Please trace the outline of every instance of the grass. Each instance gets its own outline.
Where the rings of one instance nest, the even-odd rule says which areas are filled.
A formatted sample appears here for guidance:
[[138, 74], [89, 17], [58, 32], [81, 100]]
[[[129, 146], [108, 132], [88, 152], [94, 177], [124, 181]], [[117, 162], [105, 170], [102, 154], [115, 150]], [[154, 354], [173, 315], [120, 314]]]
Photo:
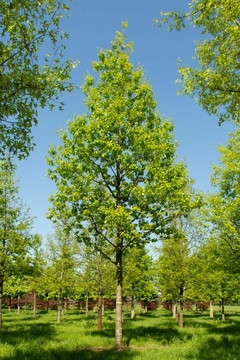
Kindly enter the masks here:
[[184, 322], [185, 327], [180, 329], [169, 313], [162, 309], [138, 315], [132, 321], [128, 312], [124, 317], [124, 341], [127, 346], [123, 351], [114, 350], [114, 312], [106, 312], [103, 321], [103, 328], [101, 332], [97, 331], [97, 314], [91, 312], [87, 319], [84, 313], [69, 310], [62, 318], [61, 325], [56, 323], [57, 315], [55, 311], [44, 312], [39, 311], [35, 320], [32, 315], [32, 311], [22, 310], [20, 316], [14, 311], [10, 312], [4, 311], [3, 316], [3, 331], [0, 335], [0, 360], [11, 360], [117, 360], [183, 360], [187, 359], [196, 360], [240, 360], [240, 317], [237, 308], [226, 314], [226, 322], [221, 322], [221, 313], [215, 312], [215, 319], [209, 319], [208, 311], [202, 314], [194, 312], [186, 312]]

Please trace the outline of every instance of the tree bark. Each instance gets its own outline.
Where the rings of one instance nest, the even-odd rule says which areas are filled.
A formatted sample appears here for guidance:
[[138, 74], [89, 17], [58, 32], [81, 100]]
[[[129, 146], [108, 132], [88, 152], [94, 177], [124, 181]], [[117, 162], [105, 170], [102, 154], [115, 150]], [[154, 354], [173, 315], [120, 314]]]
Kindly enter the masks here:
[[36, 291], [34, 288], [33, 295], [33, 315], [35, 319], [36, 317]]
[[183, 314], [184, 302], [183, 297], [184, 293], [184, 289], [183, 282], [180, 286], [180, 310], [179, 323], [179, 327], [182, 328], [183, 328]]
[[103, 304], [103, 296], [102, 291], [103, 293], [102, 282], [102, 255], [100, 252], [99, 258], [98, 275], [98, 330], [102, 330], [102, 322], [103, 308], [102, 310]]
[[88, 298], [88, 293], [87, 291], [86, 298], [86, 306], [85, 304], [86, 317], [88, 317], [89, 313], [88, 304], [89, 296]]
[[116, 317], [115, 332], [116, 346], [119, 350], [122, 346], [122, 251], [121, 249], [117, 249], [116, 254], [116, 283], [117, 281], [116, 288]]
[[176, 301], [173, 305], [173, 317], [177, 322], [178, 320], [178, 304]]
[[57, 322], [59, 325], [61, 321], [62, 305], [62, 289], [60, 289], [58, 303], [58, 311]]
[[222, 319], [222, 321], [225, 321], [225, 317], [224, 304], [224, 300], [222, 297], [221, 305]]
[[2, 302], [3, 286], [3, 279], [1, 279], [0, 282], [0, 332], [2, 332]]
[[20, 295], [18, 295], [17, 308], [17, 313], [19, 316], [20, 312]]
[[134, 301], [134, 295], [132, 295], [131, 300], [131, 318], [132, 320], [135, 316]]
[[214, 318], [213, 302], [212, 298], [210, 301], [210, 318]]

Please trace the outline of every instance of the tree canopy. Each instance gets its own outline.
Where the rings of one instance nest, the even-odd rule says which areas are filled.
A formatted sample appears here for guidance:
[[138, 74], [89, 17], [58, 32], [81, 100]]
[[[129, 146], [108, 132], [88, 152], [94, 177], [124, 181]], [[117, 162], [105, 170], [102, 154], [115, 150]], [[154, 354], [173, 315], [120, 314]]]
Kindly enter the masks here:
[[179, 66], [179, 72], [181, 77], [180, 82], [182, 86], [181, 92], [193, 97], [197, 96], [197, 102], [210, 114], [216, 114], [219, 118], [219, 123], [228, 120], [238, 123], [240, 122], [240, 89], [239, 85], [240, 81], [239, 52], [240, 24], [240, 4], [238, 0], [192, 0], [189, 4], [189, 12], [175, 11], [164, 13], [160, 12], [160, 19], [155, 20], [160, 26], [165, 23], [170, 23], [169, 30], [175, 29], [179, 31], [185, 27], [188, 21], [192, 27], [200, 28], [204, 39], [195, 43], [195, 58], [198, 64], [194, 67], [188, 66]]
[[67, 129], [59, 132], [62, 145], [56, 147], [52, 145], [49, 149], [47, 160], [49, 166], [48, 177], [55, 182], [56, 192], [50, 199], [52, 206], [49, 210], [49, 217], [53, 219], [64, 213], [70, 218], [80, 240], [83, 239], [94, 246], [115, 264], [117, 271], [116, 316], [119, 328], [116, 332], [117, 345], [121, 346], [121, 330], [122, 312], [121, 308], [122, 300], [122, 252], [131, 246], [154, 240], [154, 235], [164, 234], [170, 230], [172, 220], [179, 212], [187, 214], [190, 204], [189, 197], [184, 193], [189, 181], [185, 164], [176, 160], [176, 143], [174, 139], [174, 126], [171, 121], [162, 118], [156, 110], [157, 105], [152, 88], [144, 78], [143, 68], [139, 67], [135, 69], [129, 60], [133, 47], [132, 42], [127, 43], [124, 33], [125, 24], [123, 24], [123, 32], [118, 31], [111, 45], [111, 49], [98, 51], [99, 60], [92, 63], [93, 69], [99, 73], [98, 83], [94, 85], [94, 77], [87, 73], [82, 89], [86, 97], [85, 104], [89, 113], [82, 115], [78, 115], [68, 123]]
[[[69, 60], [62, 60], [65, 46], [63, 40], [67, 38], [67, 34], [60, 28], [60, 21], [64, 13], [68, 12], [68, 6], [61, 0], [26, 0], [22, 1], [14, 0], [10, 1], [0, 0], [0, 31], [1, 35], [0, 48], [0, 122], [0, 157], [4, 154], [6, 150], [10, 150], [20, 158], [26, 157], [33, 148], [34, 144], [31, 134], [32, 126], [38, 124], [38, 110], [39, 106], [43, 108], [47, 106], [52, 110], [56, 104], [62, 109], [63, 104], [60, 100], [60, 93], [73, 90], [73, 84], [69, 81], [72, 68], [76, 64]], [[47, 45], [49, 53], [45, 55], [41, 49], [45, 41]]]

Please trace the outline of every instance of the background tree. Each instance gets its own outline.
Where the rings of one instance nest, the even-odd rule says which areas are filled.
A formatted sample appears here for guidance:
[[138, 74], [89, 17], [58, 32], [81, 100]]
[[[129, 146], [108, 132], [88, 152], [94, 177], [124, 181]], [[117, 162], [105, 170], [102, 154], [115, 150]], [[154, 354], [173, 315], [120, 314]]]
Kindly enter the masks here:
[[[177, 305], [179, 301], [180, 307], [179, 327], [183, 327], [183, 311], [184, 301], [186, 298], [186, 292], [189, 288], [190, 280], [192, 276], [191, 271], [191, 260], [189, 243], [186, 235], [182, 232], [178, 232], [176, 235], [168, 239], [162, 241], [161, 249], [159, 249], [160, 255], [157, 261], [158, 269], [157, 273], [158, 275], [158, 283], [161, 296], [163, 300], [172, 300], [172, 303]], [[173, 309], [173, 316], [177, 319], [176, 306]]]
[[148, 253], [144, 246], [140, 246], [131, 249], [124, 254], [123, 263], [123, 276], [123, 291], [124, 297], [131, 297], [131, 318], [134, 318], [135, 314], [135, 309], [134, 305], [136, 300], [146, 300], [150, 301], [155, 299], [157, 296], [157, 292], [153, 282], [153, 264], [151, 256]]
[[238, 123], [240, 122], [240, 90], [239, 86], [240, 80], [239, 56], [240, 16], [240, 4], [238, 0], [192, 0], [189, 4], [189, 11], [185, 13], [180, 10], [165, 13], [161, 12], [161, 17], [155, 21], [161, 25], [170, 21], [169, 30], [175, 29], [179, 31], [186, 26], [186, 22], [190, 22], [191, 26], [200, 28], [204, 39], [195, 43], [195, 56], [197, 63], [196, 67], [184, 66], [179, 66], [180, 80], [182, 93], [195, 97], [197, 94], [197, 102], [210, 114], [216, 114], [219, 118], [219, 123], [228, 120]]
[[[0, 49], [0, 68], [1, 72], [0, 87], [0, 155], [2, 156], [6, 149], [11, 149], [20, 159], [27, 156], [34, 146], [31, 134], [32, 125], [37, 125], [38, 119], [38, 106], [53, 109], [57, 103], [61, 109], [63, 104], [59, 97], [65, 90], [70, 91], [74, 88], [70, 80], [72, 67], [77, 65], [70, 60], [63, 60], [65, 46], [63, 40], [67, 39], [67, 35], [60, 27], [60, 21], [64, 13], [68, 13], [68, 6], [61, 0], [28, 0], [20, 1], [14, 0], [10, 1], [0, 0], [0, 30], [1, 34]], [[50, 44], [49, 53], [45, 55], [40, 51], [45, 41]]]
[[58, 299], [58, 317], [57, 322], [60, 323], [61, 319], [61, 315], [63, 312], [63, 299], [74, 294], [74, 288], [76, 284], [76, 279], [79, 269], [80, 255], [81, 253], [79, 244], [72, 233], [67, 234], [64, 230], [66, 225], [62, 222], [58, 222], [55, 226], [55, 230], [54, 234], [49, 236], [46, 246], [46, 262], [45, 275], [47, 292], [52, 294], [52, 296]]
[[68, 123], [68, 130], [58, 133], [63, 145], [56, 147], [51, 145], [47, 161], [49, 166], [48, 177], [55, 182], [57, 190], [51, 198], [52, 206], [49, 210], [49, 218], [59, 218], [67, 203], [69, 207], [68, 217], [72, 219], [73, 226], [78, 232], [79, 240], [84, 239], [116, 265], [116, 347], [122, 347], [122, 253], [131, 246], [154, 240], [154, 233], [163, 233], [169, 230], [169, 224], [179, 212], [188, 212], [189, 200], [184, 191], [188, 181], [186, 166], [182, 162], [176, 163], [176, 144], [173, 138], [173, 125], [168, 119], [163, 120], [156, 111], [156, 101], [151, 86], [143, 77], [143, 70], [139, 67], [134, 70], [129, 60], [130, 54], [133, 50], [133, 43], [127, 43], [123, 33], [117, 32], [110, 49], [98, 53], [99, 61], [92, 62], [93, 69], [99, 73], [98, 84], [94, 86], [94, 78], [88, 74], [82, 89], [86, 97], [85, 103], [89, 113], [76, 117]]
[[229, 134], [229, 140], [226, 146], [219, 146], [220, 158], [220, 164], [213, 167], [213, 174], [211, 179], [212, 183], [217, 189], [217, 191], [209, 196], [210, 218], [213, 225], [213, 229], [217, 236], [221, 241], [225, 241], [228, 246], [222, 246], [223, 251], [225, 252], [224, 257], [226, 258], [229, 265], [229, 271], [235, 276], [240, 274], [240, 267], [239, 258], [240, 254], [239, 239], [240, 234], [239, 230], [240, 218], [240, 202], [239, 197], [240, 193], [239, 172], [240, 150], [240, 131], [237, 127], [235, 131]]
[[32, 225], [32, 219], [29, 215], [28, 209], [25, 208], [18, 196], [18, 187], [14, 178], [15, 172], [15, 167], [7, 160], [1, 160], [0, 163], [0, 332], [2, 328], [2, 298], [4, 281], [11, 275], [22, 273], [24, 273], [28, 257], [27, 256], [34, 244], [34, 238], [30, 233]]

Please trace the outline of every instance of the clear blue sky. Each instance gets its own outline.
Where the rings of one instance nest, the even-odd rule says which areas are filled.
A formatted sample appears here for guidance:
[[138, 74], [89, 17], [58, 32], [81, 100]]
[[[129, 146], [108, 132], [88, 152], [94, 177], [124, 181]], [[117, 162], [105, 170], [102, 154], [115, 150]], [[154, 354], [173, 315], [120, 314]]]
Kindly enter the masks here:
[[[204, 191], [211, 190], [209, 178], [212, 164], [217, 162], [217, 145], [226, 143], [229, 131], [234, 127], [227, 123], [219, 127], [217, 118], [206, 113], [191, 98], [176, 95], [178, 89], [175, 81], [178, 77], [177, 64], [177, 59], [181, 58], [184, 64], [192, 64], [194, 53], [194, 40], [201, 40], [200, 32], [189, 27], [179, 33], [175, 32], [169, 33], [166, 27], [161, 29], [152, 26], [152, 20], [158, 16], [160, 10], [168, 11], [179, 8], [187, 10], [188, 0], [147, 0], [122, 0], [118, 2], [110, 0], [74, 0], [70, 5], [70, 17], [62, 22], [62, 26], [69, 35], [67, 43], [66, 57], [80, 60], [80, 64], [73, 72], [73, 81], [78, 85], [83, 84], [84, 74], [88, 71], [92, 71], [90, 61], [97, 59], [97, 48], [110, 48], [110, 41], [114, 38], [116, 30], [120, 30], [122, 21], [128, 21], [129, 25], [126, 33], [130, 41], [135, 42], [135, 50], [131, 59], [136, 66], [139, 62], [144, 68], [146, 77], [152, 85], [157, 99], [160, 112], [170, 118], [174, 119], [175, 126], [175, 138], [181, 142], [178, 151], [180, 160], [184, 158], [188, 165], [190, 175], [195, 181], [195, 187]], [[80, 91], [75, 90], [72, 94], [64, 94], [65, 107], [63, 113], [57, 110], [53, 112], [46, 110], [39, 112], [39, 125], [32, 131], [37, 145], [34, 151], [26, 161], [22, 161], [18, 165], [17, 177], [20, 177], [20, 196], [31, 210], [31, 215], [36, 217], [33, 231], [39, 233], [44, 236], [52, 231], [52, 224], [45, 216], [48, 206], [48, 195], [54, 192], [54, 185], [46, 177], [46, 167], [45, 155], [50, 144], [59, 142], [55, 129], [65, 128], [67, 119], [73, 118], [73, 114], [82, 114], [86, 112], [83, 102], [84, 98]]]

